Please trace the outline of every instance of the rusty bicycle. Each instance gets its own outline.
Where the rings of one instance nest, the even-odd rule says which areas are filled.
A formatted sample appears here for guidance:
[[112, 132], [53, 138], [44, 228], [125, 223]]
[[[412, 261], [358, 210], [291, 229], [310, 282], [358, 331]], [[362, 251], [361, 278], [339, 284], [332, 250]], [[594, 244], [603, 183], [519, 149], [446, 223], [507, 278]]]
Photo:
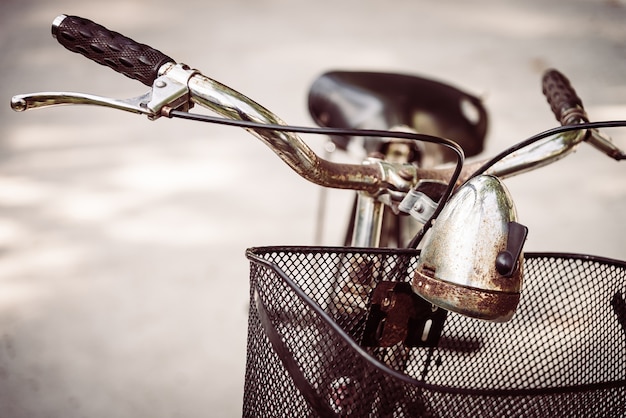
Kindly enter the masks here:
[[[528, 230], [518, 219], [514, 202], [502, 180], [556, 162], [586, 142], [617, 161], [626, 156], [600, 129], [625, 126], [625, 121], [590, 122], [582, 103], [566, 77], [554, 69], [543, 75], [543, 90], [561, 126], [533, 136], [488, 159], [465, 164], [465, 156], [481, 153], [487, 114], [478, 99], [449, 85], [411, 75], [335, 71], [324, 74], [311, 87], [308, 106], [319, 127], [290, 126], [255, 101], [150, 47], [81, 17], [62, 15], [53, 20], [52, 34], [63, 46], [149, 86], [147, 94], [124, 100], [73, 92], [46, 92], [13, 96], [11, 108], [21, 111], [65, 104], [90, 104], [136, 113], [153, 120], [164, 117], [230, 125], [245, 129], [262, 141], [299, 175], [323, 187], [356, 190], [357, 196], [344, 247], [251, 247], [246, 254], [251, 263], [248, 350], [243, 408], [244, 416], [591, 416], [624, 416], [626, 407], [626, 293], [626, 262], [594, 256], [556, 253], [525, 253], [523, 248]], [[299, 136], [307, 133], [328, 135], [336, 148], [361, 147], [366, 153], [362, 164], [337, 163], [318, 156]], [[217, 113], [218, 117], [190, 112], [196, 104]]]

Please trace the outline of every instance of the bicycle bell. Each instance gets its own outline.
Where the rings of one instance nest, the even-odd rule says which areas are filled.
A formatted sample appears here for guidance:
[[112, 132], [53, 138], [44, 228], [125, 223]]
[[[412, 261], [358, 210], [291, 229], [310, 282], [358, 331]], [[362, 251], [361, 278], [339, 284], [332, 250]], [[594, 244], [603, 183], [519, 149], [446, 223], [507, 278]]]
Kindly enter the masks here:
[[498, 178], [488, 175], [480, 175], [472, 179], [459, 188], [444, 208], [425, 238], [412, 285], [413, 291], [436, 306], [472, 317], [497, 322], [504, 322], [511, 319], [519, 302], [522, 285], [523, 256], [522, 249], [527, 233], [527, 228], [516, 222], [516, 211], [508, 191]]

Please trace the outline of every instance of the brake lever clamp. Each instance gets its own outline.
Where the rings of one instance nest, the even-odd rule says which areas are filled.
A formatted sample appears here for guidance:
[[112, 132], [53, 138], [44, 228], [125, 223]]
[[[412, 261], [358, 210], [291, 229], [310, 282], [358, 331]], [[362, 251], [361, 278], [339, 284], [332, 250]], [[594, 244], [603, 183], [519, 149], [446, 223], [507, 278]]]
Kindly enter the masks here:
[[96, 105], [134, 113], [147, 115], [150, 120], [154, 120], [162, 116], [168, 116], [173, 109], [187, 111], [194, 106], [190, 99], [188, 84], [189, 79], [198, 72], [182, 64], [169, 63], [164, 65], [159, 72], [160, 76], [154, 80], [152, 89], [144, 94], [130, 99], [116, 99], [84, 93], [70, 92], [45, 92], [16, 95], [11, 100], [11, 106], [14, 111], [22, 112], [28, 110], [58, 105], [79, 104]]
[[140, 104], [148, 108], [151, 112], [148, 117], [152, 120], [156, 119], [161, 116], [170, 117], [170, 112], [173, 110], [187, 111], [193, 107], [193, 103], [191, 100], [188, 84], [190, 79], [199, 72], [181, 63], [177, 64], [171, 63], [167, 63], [160, 68], [159, 72], [160, 76], [154, 81], [152, 91], [151, 100], [147, 103]]

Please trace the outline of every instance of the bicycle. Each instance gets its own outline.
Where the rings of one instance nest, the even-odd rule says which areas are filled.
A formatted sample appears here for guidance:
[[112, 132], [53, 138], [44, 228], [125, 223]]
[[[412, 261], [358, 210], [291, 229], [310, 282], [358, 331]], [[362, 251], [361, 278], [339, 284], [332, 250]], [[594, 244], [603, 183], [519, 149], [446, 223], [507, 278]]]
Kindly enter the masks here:
[[[596, 129], [624, 125], [624, 121], [588, 123], [583, 105], [565, 77], [553, 70], [544, 77], [544, 90], [561, 126], [519, 143], [487, 161], [464, 165], [464, 151], [456, 142], [410, 130], [378, 130], [337, 127], [328, 119], [319, 119], [327, 128], [290, 127], [252, 100], [153, 49], [85, 19], [61, 15], [53, 22], [53, 33], [63, 46], [152, 87], [145, 95], [125, 101], [85, 94], [58, 92], [14, 96], [11, 107], [19, 111], [59, 104], [94, 104], [145, 115], [149, 118], [172, 117], [244, 127], [263, 141], [298, 174], [321, 186], [359, 190], [352, 247], [322, 248], [252, 248], [246, 253], [251, 262], [250, 312], [244, 414], [285, 415], [411, 416], [552, 414], [599, 413], [618, 416], [626, 410], [626, 370], [617, 362], [626, 352], [625, 262], [570, 254], [523, 254], [526, 228], [518, 223], [513, 202], [500, 179], [557, 161], [586, 141], [614, 159], [623, 160], [626, 155]], [[299, 138], [298, 133], [377, 138], [411, 151], [416, 140], [445, 147], [456, 163], [452, 168], [419, 168], [412, 158], [395, 161], [370, 156], [362, 165], [334, 163], [320, 158]], [[405, 249], [379, 247], [383, 208], [410, 213], [423, 226]], [[196, 103], [226, 118], [216, 118], [188, 112]], [[529, 337], [549, 347], [523, 347]], [[470, 235], [462, 229], [487, 223]], [[543, 275], [551, 278], [548, 284], [539, 283]], [[522, 270], [525, 288], [521, 303]], [[592, 300], [579, 301], [587, 293]]]

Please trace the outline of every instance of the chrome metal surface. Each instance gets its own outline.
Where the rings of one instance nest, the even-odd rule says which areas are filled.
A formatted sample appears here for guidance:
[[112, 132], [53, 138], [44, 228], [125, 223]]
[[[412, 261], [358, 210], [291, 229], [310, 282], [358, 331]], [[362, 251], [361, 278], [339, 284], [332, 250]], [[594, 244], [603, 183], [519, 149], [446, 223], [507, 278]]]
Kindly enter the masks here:
[[[384, 180], [385, 176], [380, 165], [370, 163], [365, 165], [341, 164], [319, 158], [297, 134], [288, 132], [281, 132], [269, 129], [248, 129], [248, 131], [263, 141], [286, 163], [301, 176], [312, 182], [326, 187], [359, 190], [376, 193], [387, 187]], [[220, 115], [230, 119], [258, 122], [258, 123], [284, 125], [285, 123], [271, 112], [247, 97], [220, 83], [200, 74], [196, 74], [189, 81], [189, 87], [192, 101], [211, 110]], [[401, 182], [407, 183], [406, 179]]]
[[437, 202], [435, 202], [423, 193], [415, 190], [410, 190], [398, 207], [400, 211], [410, 214], [414, 219], [423, 224], [427, 222], [434, 213], [438, 205]]
[[597, 149], [612, 158], [619, 161], [619, 160], [626, 159], [626, 153], [614, 145], [610, 137], [604, 133], [597, 130], [592, 130], [587, 141], [589, 143]]
[[189, 89], [187, 85], [189, 80], [198, 71], [190, 69], [187, 65], [179, 64], [167, 63], [160, 69], [159, 74], [164, 73], [154, 80], [152, 91], [152, 95], [151, 99], [146, 106], [152, 113], [152, 119], [156, 118], [160, 116], [164, 107], [172, 108], [176, 109], [181, 107], [188, 111], [189, 107]]
[[357, 200], [357, 207], [355, 217], [355, 224], [352, 239], [352, 246], [359, 247], [378, 247], [380, 243], [381, 232], [384, 208], [384, 204], [379, 201], [374, 197], [364, 192], [359, 192]]
[[56, 40], [57, 36], [57, 32], [60, 25], [65, 18], [67, 18], [67, 15], [61, 14], [54, 19], [52, 23], [51, 30], [52, 35]]
[[[499, 253], [506, 249], [509, 222], [516, 221], [516, 212], [510, 195], [500, 180], [493, 176], [483, 175], [472, 179], [460, 188], [447, 204], [424, 240], [421, 254], [412, 284], [414, 291], [437, 306], [477, 318], [498, 321], [506, 321], [512, 317], [518, 302], [522, 283], [522, 273], [519, 268], [511, 277], [504, 277], [496, 270], [496, 259]], [[520, 254], [519, 265], [522, 266], [523, 255]]]
[[12, 109], [19, 112], [28, 110], [60, 105], [77, 104], [97, 105], [139, 114], [151, 115], [153, 113], [143, 104], [151, 99], [151, 90], [145, 94], [135, 98], [123, 100], [115, 99], [89, 94], [70, 92], [44, 92], [29, 94], [16, 95], [11, 100], [11, 105]]
[[19, 112], [28, 110], [60, 105], [96, 105], [146, 115], [151, 119], [155, 119], [159, 117], [163, 108], [167, 106], [173, 108], [183, 107], [188, 110], [189, 94], [187, 82], [197, 71], [191, 70], [183, 64], [167, 63], [158, 71], [161, 75], [155, 81], [151, 90], [140, 96], [128, 99], [115, 99], [91, 94], [72, 92], [45, 92], [17, 95], [12, 98], [11, 103], [12, 109]]
[[580, 131], [571, 131], [551, 136], [511, 154], [501, 160], [484, 173], [489, 174], [504, 178], [523, 173], [546, 165], [556, 161], [564, 157], [575, 150], [579, 144], [586, 139], [589, 131], [584, 130]]
[[404, 198], [405, 194], [414, 186], [418, 177], [419, 169], [413, 164], [405, 162], [392, 162], [388, 160], [383, 160], [371, 158], [367, 160], [366, 164], [370, 164], [379, 165], [381, 172], [381, 180], [385, 185], [385, 192], [390, 194], [390, 196], [393, 200], [400, 201]]

